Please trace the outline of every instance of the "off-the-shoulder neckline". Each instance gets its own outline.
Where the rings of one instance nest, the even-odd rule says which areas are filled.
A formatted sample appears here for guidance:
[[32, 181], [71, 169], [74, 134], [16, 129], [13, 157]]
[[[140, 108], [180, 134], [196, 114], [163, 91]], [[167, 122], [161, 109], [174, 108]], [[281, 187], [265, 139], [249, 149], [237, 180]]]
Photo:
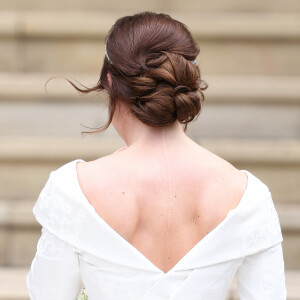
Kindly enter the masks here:
[[84, 162], [86, 161], [82, 159], [76, 159], [71, 162], [74, 164], [74, 168], [71, 169], [74, 173], [75, 184], [78, 191], [84, 204], [90, 212], [94, 215], [95, 219], [107, 228], [115, 237], [121, 241], [144, 260], [148, 262], [155, 270], [165, 275], [177, 270], [176, 269], [181, 262], [185, 259], [201, 245], [207, 238], [211, 236], [223, 227], [229, 221], [231, 217], [239, 211], [242, 207], [249, 192], [252, 180], [252, 173], [247, 170], [242, 169], [238, 170], [247, 174], [247, 184], [243, 194], [240, 199], [237, 205], [233, 209], [229, 210], [225, 218], [210, 231], [188, 251], [169, 271], [165, 272], [158, 267], [149, 259], [141, 252], [136, 248], [127, 240], [114, 229], [98, 214], [85, 195], [80, 185], [77, 170], [77, 163], [81, 161]]

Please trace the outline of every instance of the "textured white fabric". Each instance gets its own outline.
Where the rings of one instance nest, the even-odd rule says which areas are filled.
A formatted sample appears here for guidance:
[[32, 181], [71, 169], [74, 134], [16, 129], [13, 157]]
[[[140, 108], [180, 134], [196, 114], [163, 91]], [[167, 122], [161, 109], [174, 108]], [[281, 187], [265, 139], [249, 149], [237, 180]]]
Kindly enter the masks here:
[[235, 274], [237, 277], [240, 300], [286, 300], [286, 291], [282, 245], [283, 238], [277, 213], [268, 187], [248, 170], [240, 170], [248, 174], [248, 185], [237, 207], [229, 211], [225, 219], [192, 248], [169, 272], [165, 273], [156, 266], [103, 220], [84, 196], [79, 184], [75, 164], [83, 159], [77, 159], [64, 165], [51, 173], [33, 208], [33, 213], [36, 219], [42, 226], [42, 233], [37, 246], [37, 250], [26, 279], [26, 283], [31, 300], [44, 300], [49, 299], [74, 300], [85, 286], [89, 300], [224, 300]]

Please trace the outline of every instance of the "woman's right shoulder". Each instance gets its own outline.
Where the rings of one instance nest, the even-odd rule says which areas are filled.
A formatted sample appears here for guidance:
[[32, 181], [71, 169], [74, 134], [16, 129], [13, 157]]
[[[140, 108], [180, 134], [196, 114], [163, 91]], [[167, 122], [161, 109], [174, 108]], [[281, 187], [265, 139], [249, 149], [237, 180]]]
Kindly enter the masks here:
[[193, 159], [195, 166], [199, 166], [199, 171], [202, 172], [202, 171], [212, 175], [212, 178], [218, 178], [219, 176], [229, 178], [235, 181], [240, 179], [244, 182], [245, 175], [234, 165], [229, 161], [210, 150], [199, 145], [196, 145]]

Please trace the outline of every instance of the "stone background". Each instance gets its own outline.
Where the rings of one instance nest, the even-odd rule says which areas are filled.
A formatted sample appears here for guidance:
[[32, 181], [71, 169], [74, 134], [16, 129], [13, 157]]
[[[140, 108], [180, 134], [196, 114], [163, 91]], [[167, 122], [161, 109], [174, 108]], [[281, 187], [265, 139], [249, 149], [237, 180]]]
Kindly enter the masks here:
[[[192, 32], [200, 46], [201, 52], [197, 59], [203, 78], [209, 85], [199, 118], [188, 127], [187, 134], [201, 145], [227, 160], [240, 169], [247, 169], [267, 184], [272, 192], [274, 202], [279, 215], [284, 237], [283, 245], [287, 275], [288, 299], [300, 299], [300, 71], [300, 0], [226, 0], [197, 1], [159, 0], [148, 1], [60, 0], [1, 0], [0, 7], [0, 300], [28, 299], [24, 279], [35, 253], [41, 229], [32, 213], [32, 208], [50, 172], [65, 163], [77, 158], [89, 160], [108, 154], [125, 145], [111, 126], [106, 132], [82, 137], [80, 132], [87, 129], [80, 124], [91, 127], [99, 127], [107, 122], [107, 101], [104, 94], [81, 95], [65, 80], [57, 78], [50, 81], [45, 92], [44, 85], [51, 76], [64, 76], [90, 87], [97, 83], [104, 55], [104, 37], [117, 18], [125, 15], [147, 10], [167, 13], [186, 24]], [[230, 298], [237, 298], [234, 282]]]

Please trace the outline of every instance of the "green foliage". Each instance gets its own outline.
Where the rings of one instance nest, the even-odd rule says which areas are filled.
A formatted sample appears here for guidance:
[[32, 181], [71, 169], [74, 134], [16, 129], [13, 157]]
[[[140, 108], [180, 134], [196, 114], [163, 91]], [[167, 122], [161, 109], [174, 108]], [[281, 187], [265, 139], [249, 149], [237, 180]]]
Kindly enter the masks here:
[[83, 288], [80, 294], [76, 300], [88, 300], [88, 297], [86, 293], [85, 288]]

